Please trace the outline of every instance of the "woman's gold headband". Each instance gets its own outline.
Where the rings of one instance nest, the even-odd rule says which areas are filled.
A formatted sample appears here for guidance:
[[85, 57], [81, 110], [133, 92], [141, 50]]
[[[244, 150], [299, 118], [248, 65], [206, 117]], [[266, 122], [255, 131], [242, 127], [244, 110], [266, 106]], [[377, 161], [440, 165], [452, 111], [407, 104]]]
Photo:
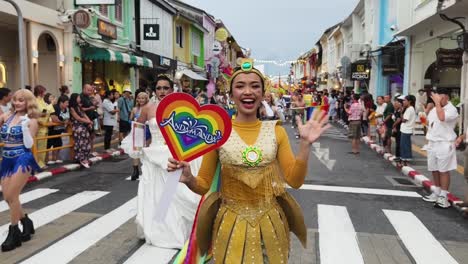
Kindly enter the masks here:
[[265, 83], [265, 78], [263, 74], [258, 70], [254, 68], [254, 64], [253, 59], [247, 58], [243, 58], [238, 61], [239, 67], [236, 68], [229, 81], [229, 86], [231, 90], [232, 88], [232, 82], [235, 78], [238, 75], [242, 73], [254, 73], [258, 75], [260, 77], [263, 84]]

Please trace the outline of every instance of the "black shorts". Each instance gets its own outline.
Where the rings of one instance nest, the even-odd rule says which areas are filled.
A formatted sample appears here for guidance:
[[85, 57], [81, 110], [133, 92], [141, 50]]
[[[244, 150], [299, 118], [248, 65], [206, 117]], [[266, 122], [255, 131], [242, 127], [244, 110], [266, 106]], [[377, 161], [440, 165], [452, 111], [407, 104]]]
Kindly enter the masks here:
[[[56, 137], [58, 138], [51, 138], [47, 140], [47, 149], [54, 147], [62, 147], [63, 145], [62, 138], [60, 137]], [[63, 133], [65, 131], [61, 131], [49, 130], [49, 132], [48, 136], [59, 135]]]
[[129, 133], [131, 130], [131, 123], [128, 121], [120, 120], [119, 123], [119, 132], [122, 133]]

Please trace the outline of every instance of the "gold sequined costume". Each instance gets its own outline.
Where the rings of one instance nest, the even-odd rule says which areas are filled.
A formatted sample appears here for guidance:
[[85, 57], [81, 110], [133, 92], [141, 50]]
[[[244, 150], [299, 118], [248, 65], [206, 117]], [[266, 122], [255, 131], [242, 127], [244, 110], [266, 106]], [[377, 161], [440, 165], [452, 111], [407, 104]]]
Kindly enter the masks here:
[[[232, 134], [226, 144], [221, 147], [219, 151], [205, 156], [197, 180], [196, 192], [202, 193], [206, 191], [212, 179], [207, 176], [212, 170], [213, 164], [218, 158], [221, 163], [221, 185], [220, 192], [212, 194], [207, 198], [200, 209], [197, 236], [201, 251], [205, 252], [211, 244], [215, 263], [287, 263], [289, 255], [289, 234], [291, 230], [299, 237], [305, 248], [306, 240], [306, 230], [301, 210], [299, 206], [295, 201], [285, 190], [285, 183], [298, 187], [303, 183], [307, 168], [306, 163], [295, 159], [290, 147], [286, 133], [282, 127], [276, 125], [276, 121], [242, 124], [234, 122]], [[261, 160], [255, 165], [246, 163], [242, 154], [250, 147], [255, 147], [261, 150]]]

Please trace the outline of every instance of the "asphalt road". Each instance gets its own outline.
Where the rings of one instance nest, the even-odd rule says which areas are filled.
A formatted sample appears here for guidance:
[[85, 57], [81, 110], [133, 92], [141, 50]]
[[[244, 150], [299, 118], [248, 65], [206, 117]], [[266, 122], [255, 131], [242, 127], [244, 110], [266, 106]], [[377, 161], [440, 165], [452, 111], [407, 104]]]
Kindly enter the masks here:
[[[303, 209], [309, 236], [307, 249], [303, 249], [292, 234], [290, 263], [468, 263], [468, 221], [461, 218], [454, 209], [437, 209], [421, 200], [422, 189], [412, 183], [378, 155], [362, 144], [360, 155], [347, 154], [351, 147], [343, 129], [334, 126], [314, 145], [309, 162], [309, 172], [304, 186], [299, 190], [289, 190]], [[23, 205], [38, 226], [34, 239], [12, 252], [0, 253], [0, 263], [147, 263], [141, 259], [151, 259], [151, 263], [167, 263], [177, 251], [149, 247], [136, 238], [134, 219], [136, 203], [133, 199], [136, 195], [138, 183], [126, 180], [131, 172], [131, 162], [124, 156], [100, 163], [87, 170], [75, 171], [30, 184], [24, 190], [24, 199], [31, 200]], [[8, 212], [3, 200], [0, 204], [0, 239], [4, 240], [8, 223]], [[286, 124], [293, 150], [297, 148], [291, 127]]]

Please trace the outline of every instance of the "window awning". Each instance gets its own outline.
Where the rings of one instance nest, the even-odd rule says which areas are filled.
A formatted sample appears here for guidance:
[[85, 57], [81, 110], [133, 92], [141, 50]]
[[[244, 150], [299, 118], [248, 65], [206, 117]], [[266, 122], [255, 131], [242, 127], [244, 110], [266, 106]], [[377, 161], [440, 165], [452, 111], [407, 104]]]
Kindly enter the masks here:
[[190, 78], [194, 80], [199, 80], [206, 81], [208, 80], [204, 77], [196, 73], [189, 69], [185, 69], [180, 72], [182, 73], [180, 74], [185, 75]]
[[88, 60], [109, 61], [121, 62], [123, 63], [152, 68], [153, 64], [151, 60], [147, 58], [142, 57], [133, 55], [127, 53], [115, 51], [109, 49], [99, 48], [86, 48], [85, 50], [84, 59]]

